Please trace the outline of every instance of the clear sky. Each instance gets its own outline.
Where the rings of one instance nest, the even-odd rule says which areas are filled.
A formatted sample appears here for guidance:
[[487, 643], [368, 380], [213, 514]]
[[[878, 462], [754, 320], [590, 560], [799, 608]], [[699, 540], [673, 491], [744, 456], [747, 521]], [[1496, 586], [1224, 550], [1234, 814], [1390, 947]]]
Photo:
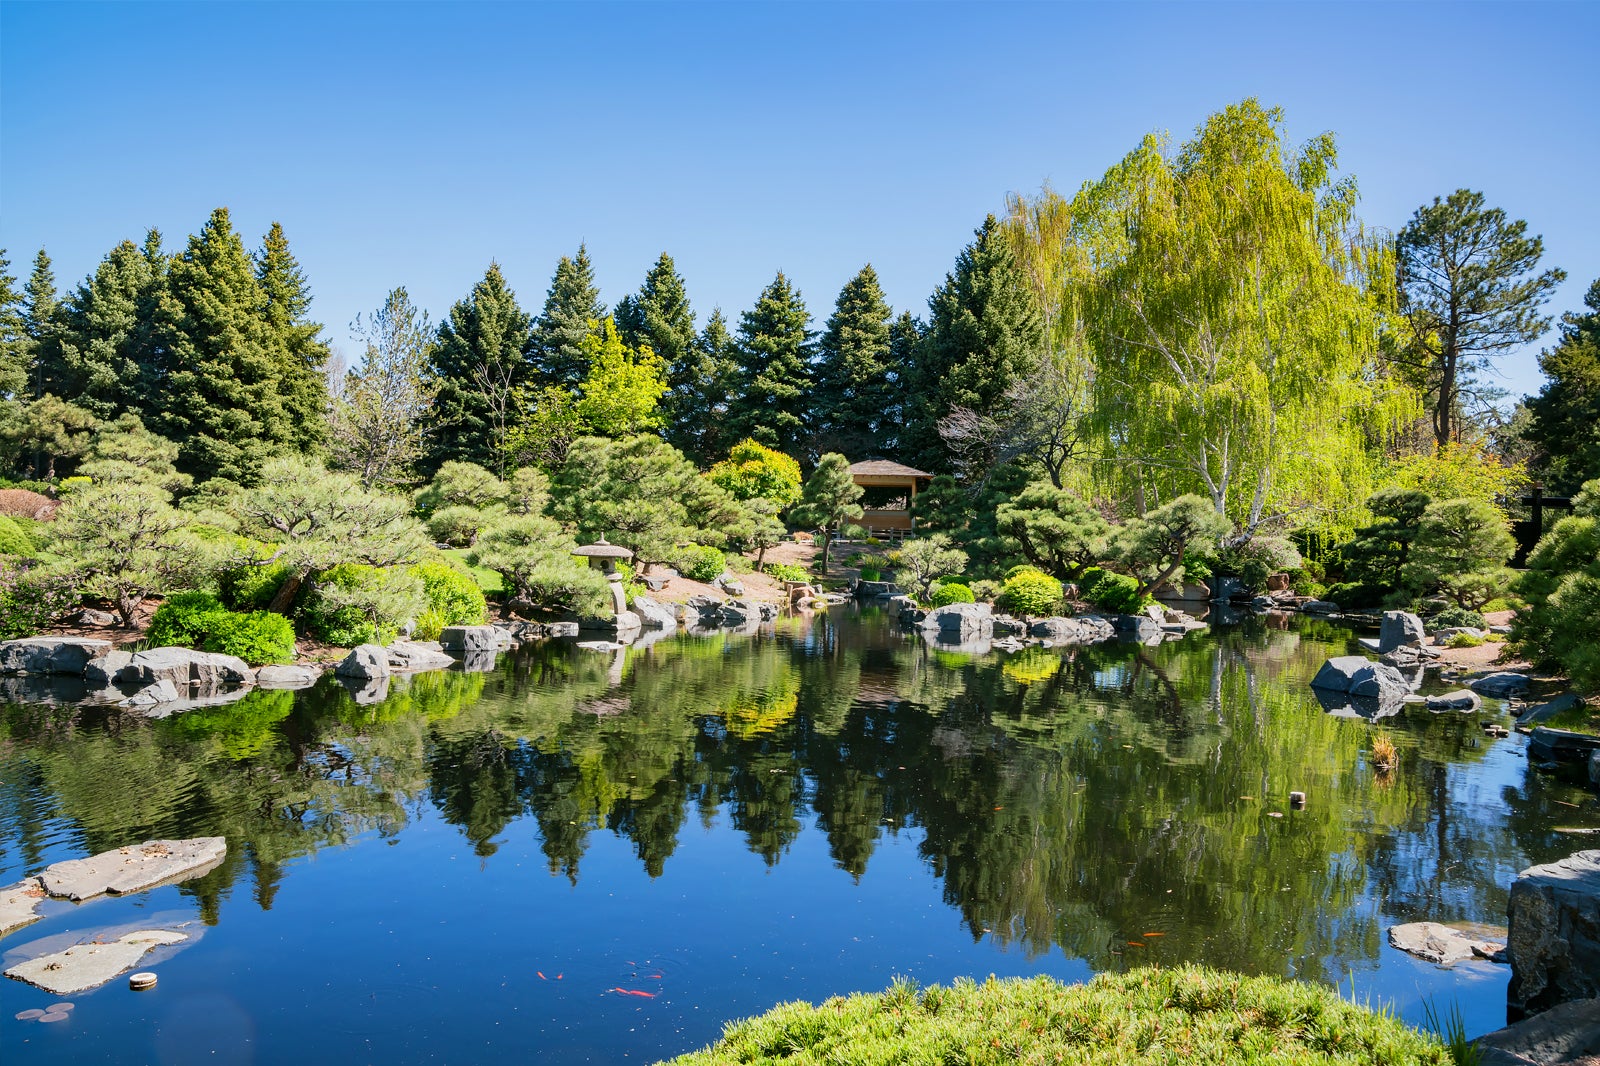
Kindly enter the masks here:
[[[62, 288], [78, 282], [116, 242], [158, 226], [175, 250], [222, 204], [253, 246], [274, 220], [282, 222], [336, 346], [353, 356], [347, 324], [402, 283], [437, 319], [498, 259], [526, 309], [539, 310], [557, 258], [586, 241], [608, 303], [635, 289], [661, 250], [674, 255], [700, 320], [718, 304], [735, 320], [780, 268], [799, 285], [820, 326], [843, 283], [868, 260], [876, 266], [892, 304], [918, 312], [986, 212], [1001, 210], [1006, 193], [1051, 183], [1065, 192], [1100, 174], [1154, 129], [1185, 138], [1207, 114], [1248, 95], [1284, 107], [1292, 138], [1335, 131], [1344, 169], [1358, 177], [1367, 223], [1397, 230], [1420, 203], [1466, 185], [1545, 236], [1548, 261], [1570, 272], [1551, 309], [1575, 309], [1600, 269], [1600, 4], [703, 4], [91, 4], [0, 2], [0, 240], [21, 277], [41, 245], [51, 253]], [[1506, 361], [1506, 386], [1519, 393], [1538, 389], [1534, 349]]]

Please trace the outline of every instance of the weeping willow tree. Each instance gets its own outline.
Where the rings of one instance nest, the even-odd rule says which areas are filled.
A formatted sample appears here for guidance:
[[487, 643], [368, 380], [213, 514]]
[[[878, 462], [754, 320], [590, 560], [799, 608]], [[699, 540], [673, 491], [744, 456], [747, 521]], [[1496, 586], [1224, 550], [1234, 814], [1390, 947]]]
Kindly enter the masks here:
[[1247, 538], [1263, 526], [1355, 511], [1370, 490], [1376, 447], [1415, 409], [1413, 396], [1381, 373], [1380, 340], [1391, 319], [1394, 263], [1388, 243], [1366, 232], [1356, 214], [1356, 183], [1337, 174], [1334, 139], [1327, 133], [1296, 149], [1284, 143], [1281, 112], [1247, 100], [1213, 116], [1175, 153], [1155, 134], [1069, 201], [1047, 189], [1037, 198], [1012, 197], [1009, 232], [1020, 264], [1045, 305], [1057, 358], [1087, 353], [1085, 427], [1094, 447], [1092, 468], [1102, 490], [1133, 497], [1137, 511], [1193, 491], [1204, 496]]

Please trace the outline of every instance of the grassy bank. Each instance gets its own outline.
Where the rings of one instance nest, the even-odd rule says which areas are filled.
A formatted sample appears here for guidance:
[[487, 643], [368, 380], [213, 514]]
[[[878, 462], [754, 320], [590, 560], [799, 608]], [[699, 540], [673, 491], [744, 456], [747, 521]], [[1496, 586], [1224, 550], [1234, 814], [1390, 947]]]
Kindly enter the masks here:
[[704, 1050], [672, 1060], [674, 1066], [719, 1066], [734, 1063], [855, 1064], [924, 1063], [1060, 1063], [1105, 1066], [1154, 1063], [1306, 1064], [1449, 1064], [1452, 1055], [1436, 1038], [1341, 998], [1335, 991], [1314, 985], [1186, 967], [1101, 975], [1088, 984], [1068, 986], [1047, 978], [955, 982], [950, 988], [899, 981], [886, 992], [831, 999], [820, 1005], [785, 1003], [763, 1015], [728, 1025], [722, 1040]]

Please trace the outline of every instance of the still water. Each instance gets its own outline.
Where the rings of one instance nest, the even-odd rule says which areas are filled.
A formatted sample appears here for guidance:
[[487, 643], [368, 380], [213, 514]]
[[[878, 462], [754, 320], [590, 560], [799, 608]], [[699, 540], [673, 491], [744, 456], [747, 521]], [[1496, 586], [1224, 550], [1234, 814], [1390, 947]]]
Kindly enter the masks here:
[[[5, 1063], [370, 1062], [651, 1062], [713, 1041], [724, 1022], [786, 1001], [883, 988], [901, 974], [925, 983], [1044, 972], [1069, 981], [1132, 965], [1186, 961], [1329, 982], [1420, 1023], [1424, 1002], [1459, 1003], [1474, 1034], [1503, 1024], [1507, 969], [1481, 962], [1442, 970], [1391, 950], [1384, 930], [1406, 920], [1503, 922], [1508, 885], [1520, 869], [1582, 848], [1559, 828], [1600, 825], [1594, 795], [1528, 767], [1522, 738], [1486, 739], [1475, 716], [1409, 710], [1378, 725], [1324, 714], [1306, 684], [1326, 657], [1353, 649], [1350, 630], [1304, 618], [1277, 629], [1255, 619], [1153, 648], [1125, 644], [972, 657], [931, 647], [874, 612], [840, 611], [780, 622], [754, 637], [674, 638], [612, 656], [555, 643], [502, 657], [493, 673], [440, 672], [397, 681], [382, 702], [360, 704], [331, 676], [306, 693], [260, 692], [230, 706], [148, 721], [111, 710], [0, 703], [0, 885], [52, 863], [152, 838], [226, 835], [228, 861], [203, 879], [130, 897], [45, 905], [43, 919], [0, 940], [4, 965], [109, 932], [180, 926], [192, 939], [147, 960], [160, 986], [134, 994], [122, 979], [78, 997], [70, 1020], [47, 1025], [12, 1017], [58, 999], [18, 982], [0, 981], [0, 1057]], [[1367, 748], [1376, 727], [1399, 745], [1399, 768], [1376, 773]], [[1290, 789], [1309, 793], [1306, 810], [1289, 809]]]

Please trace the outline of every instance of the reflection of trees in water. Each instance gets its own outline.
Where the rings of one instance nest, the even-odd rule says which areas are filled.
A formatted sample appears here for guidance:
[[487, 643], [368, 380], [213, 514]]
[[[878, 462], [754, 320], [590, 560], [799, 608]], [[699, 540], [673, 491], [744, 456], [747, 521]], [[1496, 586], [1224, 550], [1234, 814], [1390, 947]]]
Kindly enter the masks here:
[[[1387, 786], [1365, 767], [1366, 725], [1323, 715], [1304, 683], [1326, 656], [1347, 650], [1348, 632], [1316, 623], [1285, 631], [1246, 626], [1151, 648], [1117, 645], [971, 659], [943, 654], [878, 623], [856, 627], [822, 615], [783, 623], [776, 636], [672, 640], [628, 652], [618, 685], [610, 658], [555, 645], [521, 652], [492, 674], [436, 673], [398, 680], [388, 701], [360, 707], [331, 678], [307, 694], [256, 693], [233, 705], [150, 722], [113, 712], [7, 707], [0, 718], [0, 842], [13, 864], [37, 866], [49, 818], [72, 818], [84, 850], [97, 851], [147, 837], [226, 833], [232, 845], [224, 868], [189, 887], [212, 917], [225, 887], [249, 875], [258, 904], [268, 907], [286, 861], [361, 833], [395, 834], [427, 803], [488, 859], [511, 821], [534, 818], [550, 868], [576, 881], [591, 833], [607, 830], [629, 841], [652, 877], [663, 873], [692, 810], [708, 825], [721, 811], [767, 865], [777, 864], [812, 817], [840, 870], [861, 878], [883, 833], [916, 828], [921, 852], [972, 932], [1041, 953], [1055, 945], [1104, 969], [1144, 956], [1281, 972], [1333, 979], [1340, 963], [1377, 956], [1380, 928], [1368, 892], [1388, 914], [1440, 918], [1497, 912], [1523, 854], [1554, 855], [1544, 784], [1534, 779], [1507, 801], [1504, 821], [1450, 778], [1483, 752], [1473, 721], [1461, 716], [1422, 717], [1393, 727], [1406, 761]], [[1307, 810], [1286, 810], [1289, 789], [1309, 792]]]

